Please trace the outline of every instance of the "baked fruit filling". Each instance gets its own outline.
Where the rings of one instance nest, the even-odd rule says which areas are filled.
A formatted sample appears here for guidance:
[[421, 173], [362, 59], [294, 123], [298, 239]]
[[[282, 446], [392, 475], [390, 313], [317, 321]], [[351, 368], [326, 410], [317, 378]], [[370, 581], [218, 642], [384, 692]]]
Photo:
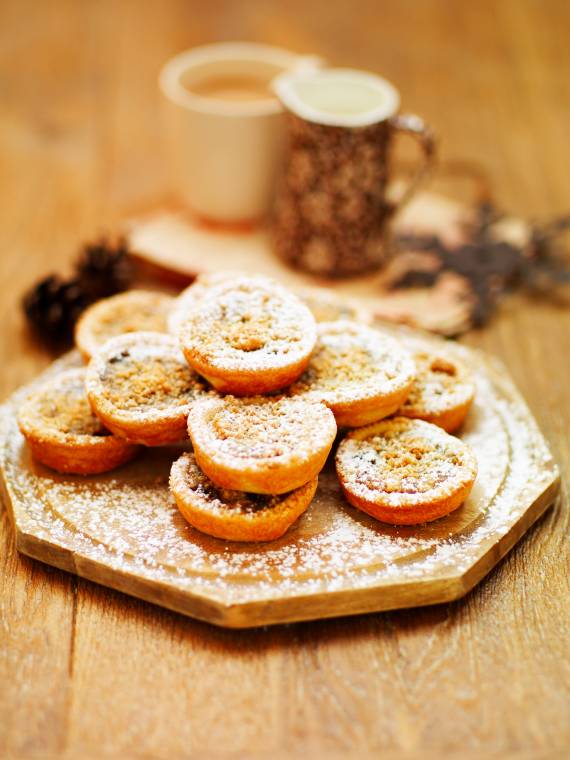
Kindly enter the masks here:
[[187, 436], [186, 421], [191, 404], [199, 397], [209, 394], [206, 385], [187, 364], [176, 339], [171, 335], [149, 332], [137, 332], [112, 338], [92, 357], [87, 370], [86, 385], [89, 401], [95, 413], [111, 431], [131, 441], [151, 446], [180, 441]]

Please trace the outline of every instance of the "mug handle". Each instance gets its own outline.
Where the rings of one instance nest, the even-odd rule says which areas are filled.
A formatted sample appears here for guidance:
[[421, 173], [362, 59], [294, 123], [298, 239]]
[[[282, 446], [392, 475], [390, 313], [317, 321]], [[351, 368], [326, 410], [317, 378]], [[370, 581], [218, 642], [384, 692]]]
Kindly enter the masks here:
[[395, 132], [412, 136], [418, 141], [423, 154], [423, 159], [421, 164], [398, 200], [392, 203], [391, 214], [395, 214], [407, 204], [431, 171], [435, 162], [436, 154], [436, 139], [433, 131], [430, 126], [426, 124], [422, 118], [414, 114], [397, 114], [389, 120], [390, 126]]

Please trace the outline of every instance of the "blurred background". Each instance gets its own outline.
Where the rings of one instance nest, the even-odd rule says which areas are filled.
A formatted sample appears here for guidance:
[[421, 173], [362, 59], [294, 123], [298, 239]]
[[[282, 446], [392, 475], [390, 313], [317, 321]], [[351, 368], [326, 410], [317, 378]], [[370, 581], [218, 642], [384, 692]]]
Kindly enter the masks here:
[[158, 199], [170, 191], [159, 122], [157, 74], [165, 60], [182, 49], [210, 42], [228, 40], [255, 40], [322, 55], [331, 64], [361, 68], [380, 73], [400, 88], [404, 108], [421, 114], [440, 134], [442, 161], [464, 160], [476, 162], [489, 174], [501, 205], [524, 215], [550, 215], [566, 210], [570, 196], [567, 162], [561, 159], [559, 146], [567, 141], [570, 112], [570, 82], [567, 43], [570, 7], [566, 0], [484, 0], [476, 3], [448, 0], [294, 0], [194, 1], [122, 0], [33, 2], [25, 0], [3, 0], [0, 10], [0, 116], [2, 204], [0, 214], [2, 256], [14, 255], [11, 245], [18, 240], [14, 268], [46, 251], [56, 259], [93, 231], [114, 223], [126, 209]]

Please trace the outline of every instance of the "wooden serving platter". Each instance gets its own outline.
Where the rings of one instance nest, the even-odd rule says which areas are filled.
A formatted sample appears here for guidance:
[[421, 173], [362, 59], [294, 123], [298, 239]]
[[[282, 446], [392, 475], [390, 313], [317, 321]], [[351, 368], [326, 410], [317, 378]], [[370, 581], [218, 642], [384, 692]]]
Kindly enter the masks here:
[[[82, 477], [60, 476], [32, 460], [17, 427], [14, 413], [26, 394], [46, 377], [81, 362], [75, 351], [56, 362], [32, 384], [16, 392], [0, 409], [0, 465], [7, 507], [13, 520], [17, 547], [22, 553], [110, 587], [216, 625], [238, 628], [424, 605], [453, 600], [466, 594], [512, 547], [555, 498], [559, 485], [559, 473], [532, 416], [502, 366], [481, 353], [447, 342], [446, 350], [455, 353], [474, 370], [478, 396], [461, 435], [475, 449], [480, 472], [469, 500], [452, 515], [424, 526], [391, 528], [351, 508], [342, 498], [332, 465], [321, 474], [317, 494], [309, 510], [282, 539], [268, 544], [235, 544], [208, 537], [191, 528], [179, 514], [166, 486], [170, 465], [180, 450], [172, 447], [148, 450], [136, 461], [105, 476]], [[403, 328], [387, 328], [413, 350], [441, 344], [441, 339]]]

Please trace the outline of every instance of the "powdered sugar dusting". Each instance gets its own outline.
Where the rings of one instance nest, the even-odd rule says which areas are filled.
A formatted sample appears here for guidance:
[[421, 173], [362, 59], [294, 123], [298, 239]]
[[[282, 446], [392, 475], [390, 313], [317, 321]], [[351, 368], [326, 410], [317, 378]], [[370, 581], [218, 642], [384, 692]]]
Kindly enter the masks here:
[[96, 408], [109, 416], [125, 419], [139, 419], [147, 421], [159, 420], [179, 411], [186, 414], [192, 400], [207, 394], [204, 384], [188, 365], [175, 339], [171, 336], [153, 332], [137, 332], [116, 337], [108, 341], [93, 357], [87, 369], [86, 386], [92, 402], [96, 404]]
[[401, 416], [352, 431], [341, 443], [336, 454], [336, 463], [339, 476], [348, 492], [371, 503], [380, 503], [393, 508], [413, 507], [449, 497], [474, 481], [477, 470], [477, 464], [469, 448], [457, 438], [449, 435], [436, 426], [421, 420], [410, 420]]
[[[173, 588], [191, 598], [209, 599], [221, 605], [247, 605], [304, 596], [308, 617], [326, 613], [326, 599], [319, 598], [312, 609], [310, 599], [324, 592], [334, 605], [335, 593], [373, 588], [380, 609], [385, 588], [420, 582], [443, 573], [463, 573], [503, 537], [558, 474], [540, 433], [505, 374], [482, 355], [457, 346], [446, 348], [468, 364], [474, 375], [478, 393], [460, 437], [473, 447], [480, 471], [467, 503], [446, 518], [426, 525], [402, 528], [384, 525], [348, 506], [341, 496], [333, 468], [329, 464], [319, 479], [319, 487], [312, 505], [284, 537], [268, 544], [234, 544], [211, 538], [192, 529], [179, 514], [167, 487], [169, 468], [182, 451], [177, 447], [147, 450], [141, 459], [107, 475], [87, 478], [59, 476], [31, 460], [15, 423], [14, 410], [30, 388], [18, 392], [1, 410], [1, 465], [21, 534], [32, 535], [49, 547], [52, 561], [89, 577], [94, 564], [107, 566], [109, 579], [114, 572]], [[392, 331], [412, 350], [432, 348], [441, 344], [403, 330]], [[54, 365], [51, 374], [79, 362], [75, 354]], [[277, 617], [267, 606], [269, 620]]]
[[187, 420], [193, 444], [222, 466], [239, 469], [243, 467], [263, 471], [282, 464], [304, 463], [318, 451], [330, 449], [336, 433], [336, 424], [332, 413], [324, 405], [299, 398], [277, 397], [252, 397], [244, 399], [227, 396], [223, 399], [206, 399], [194, 405]]
[[200, 274], [193, 283], [182, 291], [175, 299], [167, 321], [168, 331], [175, 336], [179, 335], [180, 329], [200, 300], [208, 293], [209, 289], [221, 283], [235, 280], [236, 278], [244, 276], [244, 272], [238, 272], [225, 270], [218, 272]]
[[[291, 290], [309, 309], [317, 322], [326, 322], [341, 319], [370, 322], [370, 313], [348, 299], [340, 299], [329, 290], [325, 288], [313, 287], [305, 287]], [[200, 274], [192, 284], [181, 292], [175, 300], [168, 318], [168, 330], [171, 334], [178, 335], [183, 324], [188, 318], [198, 301], [204, 297], [212, 287], [224, 282], [231, 282], [248, 275], [244, 272], [223, 270], [218, 272]]]
[[71, 441], [77, 436], [85, 436], [94, 437], [108, 434], [101, 422], [93, 413], [87, 399], [85, 391], [85, 368], [64, 371], [42, 387], [19, 408], [18, 415], [21, 425], [26, 432], [44, 440], [48, 438], [61, 442]]
[[415, 373], [415, 367], [409, 352], [389, 336], [359, 323], [343, 320], [319, 324], [317, 343], [306, 371], [290, 390], [294, 394], [306, 393], [328, 404], [348, 403], [381, 395], [391, 394], [409, 385]]
[[406, 415], [423, 417], [436, 415], [467, 403], [474, 397], [474, 386], [469, 373], [461, 362], [454, 361], [442, 351], [437, 354], [433, 353], [418, 352], [414, 356], [416, 368], [416, 377], [410, 393], [399, 413]]
[[308, 357], [315, 343], [316, 335], [315, 320], [308, 308], [293, 294], [267, 278], [243, 277], [229, 283], [225, 283], [212, 287], [197, 303], [179, 329], [181, 341], [189, 360], [193, 357], [209, 366], [228, 372], [239, 370], [261, 371], [289, 366]]
[[139, 290], [129, 290], [98, 301], [87, 309], [81, 316], [77, 324], [75, 334], [76, 344], [85, 355], [91, 355], [108, 340], [118, 335], [140, 331], [166, 332], [167, 317], [172, 307], [174, 299], [168, 295], [158, 292]]

